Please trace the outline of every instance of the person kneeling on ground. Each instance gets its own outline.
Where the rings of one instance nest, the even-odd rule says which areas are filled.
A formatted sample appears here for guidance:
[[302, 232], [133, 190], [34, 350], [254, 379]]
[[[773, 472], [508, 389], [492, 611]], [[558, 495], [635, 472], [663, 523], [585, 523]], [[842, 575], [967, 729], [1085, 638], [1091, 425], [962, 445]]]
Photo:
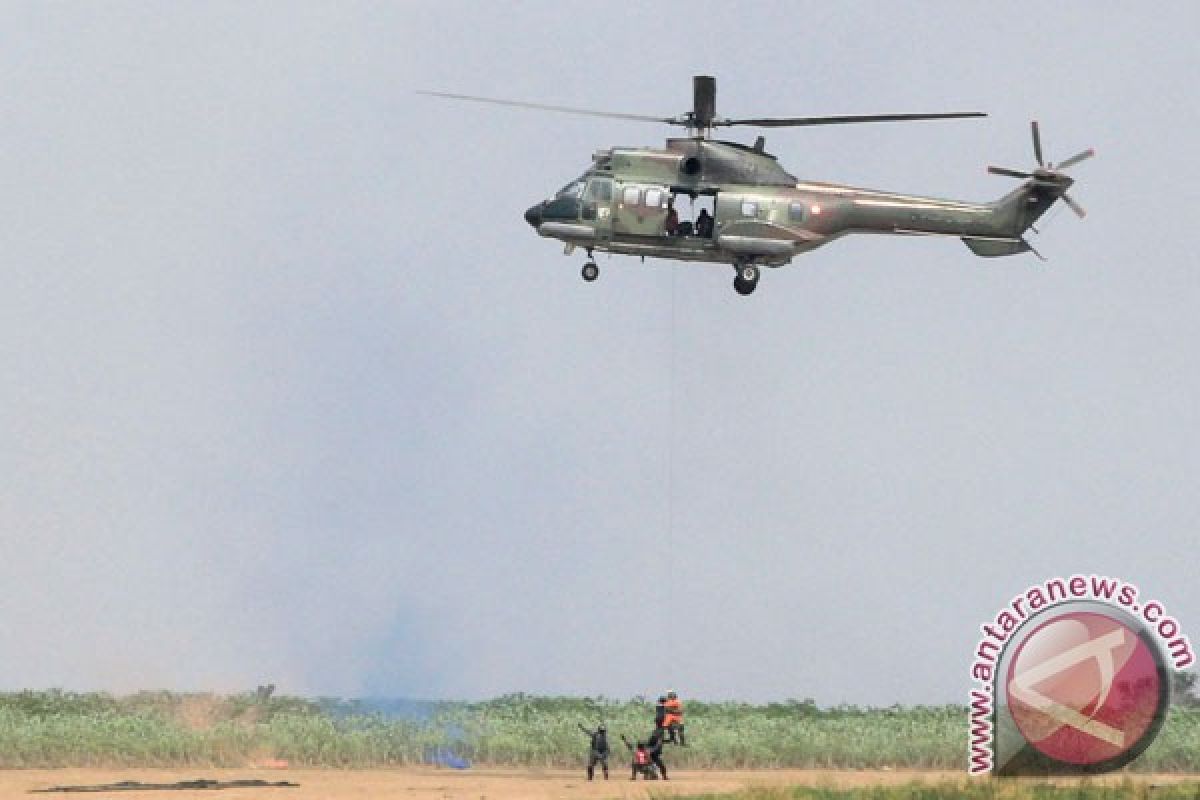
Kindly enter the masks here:
[[632, 756], [631, 771], [631, 780], [636, 780], [639, 774], [646, 780], [654, 780], [658, 778], [657, 772], [645, 743], [639, 740], [634, 746], [621, 734], [622, 741], [630, 751]]
[[609, 778], [608, 758], [609, 754], [606, 731], [606, 727], [602, 724], [594, 731], [589, 730], [579, 723], [580, 730], [586, 735], [590, 737], [590, 749], [587, 770], [587, 777], [589, 781], [593, 780], [595, 765], [600, 764], [605, 780]]

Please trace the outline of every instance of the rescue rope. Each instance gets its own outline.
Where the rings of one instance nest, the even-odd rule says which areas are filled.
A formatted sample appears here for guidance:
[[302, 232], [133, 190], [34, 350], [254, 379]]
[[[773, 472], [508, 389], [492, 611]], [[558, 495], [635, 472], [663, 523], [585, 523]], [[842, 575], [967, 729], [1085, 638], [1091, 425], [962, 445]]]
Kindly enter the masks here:
[[674, 466], [675, 456], [676, 423], [675, 406], [676, 356], [676, 337], [677, 319], [676, 315], [678, 267], [672, 266], [671, 278], [670, 348], [668, 378], [668, 399], [667, 490], [668, 592], [667, 590], [669, 608], [675, 609], [675, 533], [674, 528], [675, 470]]

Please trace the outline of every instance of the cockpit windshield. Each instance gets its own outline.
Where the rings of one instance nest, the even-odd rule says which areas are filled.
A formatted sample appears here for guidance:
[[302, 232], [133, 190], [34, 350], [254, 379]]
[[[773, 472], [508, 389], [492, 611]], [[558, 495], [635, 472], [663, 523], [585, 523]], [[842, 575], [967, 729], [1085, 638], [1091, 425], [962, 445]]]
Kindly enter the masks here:
[[582, 196], [584, 189], [585, 183], [583, 179], [576, 179], [562, 188], [556, 193], [555, 197], [564, 197], [576, 199]]

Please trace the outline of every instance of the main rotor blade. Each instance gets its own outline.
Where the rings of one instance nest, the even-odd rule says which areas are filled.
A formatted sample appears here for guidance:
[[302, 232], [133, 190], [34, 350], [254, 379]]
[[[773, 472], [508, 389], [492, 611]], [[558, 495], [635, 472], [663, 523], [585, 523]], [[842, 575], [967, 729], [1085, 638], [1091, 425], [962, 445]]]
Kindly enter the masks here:
[[721, 120], [714, 120], [713, 125], [744, 125], [762, 127], [783, 127], [857, 123], [901, 121], [911, 121], [979, 117], [988, 116], [983, 112], [950, 112], [949, 113], [915, 114], [855, 115], [787, 118], [756, 118]]
[[1086, 210], [1069, 196], [1063, 193], [1062, 198], [1064, 201], [1079, 218], [1082, 219], [1086, 217]]
[[1031, 122], [1032, 137], [1036, 161], [1040, 166], [1044, 167], [1045, 163], [1043, 157], [1038, 122], [1035, 120]]
[[1021, 179], [1033, 177], [1031, 173], [1019, 171], [1001, 167], [989, 166], [986, 170], [992, 174], [1001, 175]]
[[1095, 150], [1090, 148], [1069, 158], [1056, 166], [1056, 170], [1063, 170], [1070, 167], [1095, 155]]
[[443, 98], [469, 101], [555, 112], [598, 117], [670, 124], [674, 122], [673, 118], [592, 110], [561, 106], [456, 94], [424, 90], [417, 90], [418, 94]]

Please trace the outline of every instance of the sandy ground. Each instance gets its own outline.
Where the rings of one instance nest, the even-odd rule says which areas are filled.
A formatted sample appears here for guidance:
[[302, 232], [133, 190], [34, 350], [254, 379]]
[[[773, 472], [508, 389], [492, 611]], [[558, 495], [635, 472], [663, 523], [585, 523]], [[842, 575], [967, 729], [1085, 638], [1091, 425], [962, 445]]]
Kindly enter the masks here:
[[[528, 800], [644, 798], [712, 792], [729, 792], [752, 787], [803, 785], [843, 787], [962, 781], [966, 776], [959, 772], [778, 770], [710, 771], [673, 770], [671, 782], [631, 782], [624, 770], [610, 780], [588, 782], [580, 771], [476, 768], [462, 771], [430, 768], [355, 770], [312, 769], [244, 770], [81, 769], [0, 771], [0, 799], [37, 797], [190, 800], [400, 800]], [[259, 779], [272, 782], [287, 780], [301, 785], [297, 788], [117, 792], [89, 794], [64, 793], [28, 795], [28, 791], [62, 785], [101, 784], [130, 780], [152, 783], [164, 783], [201, 778], [215, 780]], [[1135, 776], [1133, 780], [1160, 783], [1184, 780], [1184, 776]], [[1121, 776], [1107, 776], [1106, 780], [1122, 780]]]

